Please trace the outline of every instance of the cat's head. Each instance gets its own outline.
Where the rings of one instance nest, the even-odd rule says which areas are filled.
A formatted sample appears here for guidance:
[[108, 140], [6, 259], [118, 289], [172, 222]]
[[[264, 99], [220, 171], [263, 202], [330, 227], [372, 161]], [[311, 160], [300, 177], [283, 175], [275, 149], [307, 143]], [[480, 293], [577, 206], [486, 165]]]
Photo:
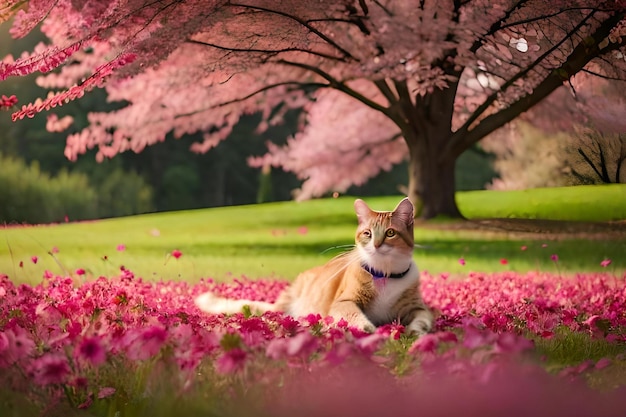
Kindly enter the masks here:
[[357, 248], [363, 260], [372, 266], [386, 272], [396, 272], [389, 269], [396, 269], [402, 263], [410, 262], [412, 258], [414, 243], [413, 229], [414, 225], [414, 208], [409, 199], [405, 197], [393, 211], [373, 211], [363, 200], [357, 199], [354, 204], [358, 220], [358, 225], [355, 240]]

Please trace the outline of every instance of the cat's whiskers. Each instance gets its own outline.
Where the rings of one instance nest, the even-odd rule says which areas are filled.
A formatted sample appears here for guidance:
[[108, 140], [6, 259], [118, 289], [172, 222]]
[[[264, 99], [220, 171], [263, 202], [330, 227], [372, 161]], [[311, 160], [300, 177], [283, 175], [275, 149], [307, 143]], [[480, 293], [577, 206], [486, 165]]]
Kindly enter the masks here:
[[348, 259], [344, 266], [336, 271], [324, 281], [322, 285], [326, 285], [340, 274], [342, 273], [351, 265], [358, 262], [361, 262], [359, 254], [355, 251], [351, 250], [352, 251], [346, 251], [334, 257], [334, 259], [344, 258], [348, 258]]
[[332, 250], [337, 249], [342, 249], [349, 248], [341, 254], [346, 253], [353, 249], [356, 245], [354, 244], [351, 244], [347, 245], [341, 245], [335, 246], [328, 248], [321, 252], [321, 254], [324, 254]]

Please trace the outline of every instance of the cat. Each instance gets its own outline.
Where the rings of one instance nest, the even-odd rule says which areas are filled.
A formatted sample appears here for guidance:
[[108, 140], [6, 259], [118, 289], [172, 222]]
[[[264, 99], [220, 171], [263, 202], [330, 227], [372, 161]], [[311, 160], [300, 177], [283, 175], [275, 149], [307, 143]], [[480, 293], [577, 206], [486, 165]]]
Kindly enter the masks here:
[[413, 259], [414, 237], [413, 233], [414, 219], [414, 208], [409, 199], [404, 198], [393, 211], [373, 211], [361, 198], [353, 202], [358, 222], [355, 239], [355, 248], [332, 259], [327, 263], [300, 273], [292, 284], [281, 293], [275, 303], [221, 298], [209, 292], [199, 295], [195, 300], [196, 305], [203, 311], [210, 313], [237, 313], [247, 306], [254, 312], [278, 311], [294, 317], [302, 317], [312, 313], [346, 320], [349, 325], [367, 332], [373, 332], [377, 326], [397, 322], [404, 325], [407, 333], [420, 336], [430, 331], [434, 316], [422, 300], [418, 268]]

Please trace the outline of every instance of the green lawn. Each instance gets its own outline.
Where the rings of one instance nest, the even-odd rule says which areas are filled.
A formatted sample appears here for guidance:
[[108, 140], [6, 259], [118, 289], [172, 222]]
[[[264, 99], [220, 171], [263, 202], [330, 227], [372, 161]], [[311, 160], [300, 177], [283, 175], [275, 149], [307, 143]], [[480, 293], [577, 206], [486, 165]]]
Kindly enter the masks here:
[[[352, 244], [356, 220], [352, 209], [353, 197], [344, 197], [337, 199], [319, 199], [300, 203], [290, 202], [152, 214], [87, 222], [29, 227], [9, 227], [0, 229], [0, 272], [22, 282], [38, 282], [45, 271], [73, 273], [78, 268], [84, 268], [88, 275], [114, 275], [122, 265], [147, 279], [182, 279], [193, 281], [203, 277], [222, 279], [244, 275], [252, 278], [275, 276], [291, 279], [301, 270], [326, 261]], [[501, 233], [460, 230], [417, 226], [415, 233], [416, 241], [420, 246], [415, 253], [419, 267], [432, 273], [466, 273], [470, 271], [537, 270], [566, 273], [603, 270], [599, 264], [605, 257], [613, 260], [609, 270], [626, 270], [626, 240], [575, 240], [515, 239]], [[468, 218], [505, 217], [536, 218], [595, 221], [626, 219], [626, 185], [578, 187], [507, 192], [483, 191], [457, 193], [460, 209]], [[389, 210], [394, 208], [401, 197], [378, 197], [366, 200], [373, 209]], [[168, 255], [176, 248], [184, 254], [178, 260]], [[558, 264], [549, 259], [552, 254], [558, 254]], [[458, 262], [461, 256], [467, 261], [464, 267]], [[118, 245], [125, 245], [125, 250], [117, 251]], [[37, 256], [37, 264], [30, 259]], [[55, 247], [59, 252], [50, 254]]]

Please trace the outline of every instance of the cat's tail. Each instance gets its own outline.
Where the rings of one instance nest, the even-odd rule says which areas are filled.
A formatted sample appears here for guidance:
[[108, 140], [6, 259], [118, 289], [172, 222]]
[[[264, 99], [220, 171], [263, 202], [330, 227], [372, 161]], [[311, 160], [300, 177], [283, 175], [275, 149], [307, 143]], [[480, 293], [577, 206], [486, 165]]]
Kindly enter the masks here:
[[252, 313], [257, 314], [261, 314], [267, 311], [279, 311], [277, 303], [273, 303], [258, 301], [229, 299], [217, 296], [210, 292], [206, 292], [196, 297], [194, 301], [197, 307], [204, 312], [216, 314], [222, 313], [227, 314], [232, 314], [243, 311], [245, 306], [249, 307]]

